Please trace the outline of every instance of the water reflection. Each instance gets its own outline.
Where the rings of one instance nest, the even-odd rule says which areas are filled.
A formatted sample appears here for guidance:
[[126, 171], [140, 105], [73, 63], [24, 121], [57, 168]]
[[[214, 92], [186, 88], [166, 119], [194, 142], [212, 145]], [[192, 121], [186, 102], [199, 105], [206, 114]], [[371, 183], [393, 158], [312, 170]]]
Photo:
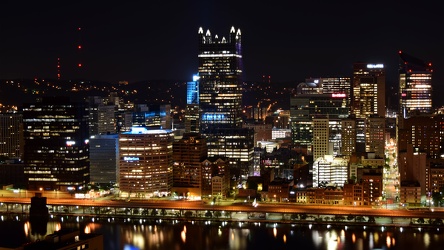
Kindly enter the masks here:
[[[119, 249], [173, 249], [177, 250], [186, 249], [262, 249], [266, 248], [275, 249], [354, 249], [362, 250], [379, 249], [440, 249], [444, 242], [444, 234], [439, 230], [411, 228], [407, 227], [402, 228], [396, 227], [366, 227], [365, 229], [361, 226], [332, 226], [323, 225], [260, 223], [241, 223], [198, 221], [187, 221], [134, 220], [122, 222], [118, 222], [113, 219], [90, 219], [85, 222], [74, 220], [62, 219], [52, 220], [46, 223], [46, 230], [48, 234], [61, 229], [77, 228], [85, 233], [99, 233], [104, 235], [104, 249], [110, 250]], [[44, 236], [32, 233], [34, 226], [30, 221], [15, 221], [12, 223], [22, 223], [22, 229], [27, 241], [43, 240]], [[6, 233], [4, 222], [0, 220], [0, 235]]]

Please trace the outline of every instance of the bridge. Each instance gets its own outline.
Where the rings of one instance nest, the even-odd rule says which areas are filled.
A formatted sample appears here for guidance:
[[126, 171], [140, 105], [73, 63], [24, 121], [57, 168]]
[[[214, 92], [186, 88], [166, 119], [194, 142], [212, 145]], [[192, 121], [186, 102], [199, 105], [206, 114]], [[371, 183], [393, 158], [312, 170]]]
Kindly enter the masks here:
[[[128, 201], [124, 200], [98, 199], [84, 199], [66, 198], [56, 199], [47, 199], [47, 205], [51, 216], [67, 216], [93, 218], [114, 218], [119, 220], [162, 219], [187, 220], [209, 220], [265, 222], [294, 223], [325, 223], [397, 226], [432, 227], [440, 228], [443, 224], [444, 210], [438, 208], [432, 209], [424, 208], [415, 210], [399, 209], [389, 209], [358, 206], [349, 206], [305, 205], [290, 203], [259, 203], [256, 207], [250, 202], [233, 202], [216, 205], [207, 204], [201, 201], [167, 200], [158, 199]], [[28, 216], [30, 207], [30, 198], [10, 198], [0, 198], [0, 214]]]

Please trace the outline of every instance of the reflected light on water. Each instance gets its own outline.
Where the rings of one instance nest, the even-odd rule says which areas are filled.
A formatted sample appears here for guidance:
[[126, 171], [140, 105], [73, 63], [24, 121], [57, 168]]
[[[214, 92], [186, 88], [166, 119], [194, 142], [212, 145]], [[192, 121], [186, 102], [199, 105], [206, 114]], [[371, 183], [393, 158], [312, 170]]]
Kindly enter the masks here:
[[369, 249], [373, 249], [374, 247], [374, 241], [373, 234], [370, 233], [369, 236]]
[[284, 233], [283, 238], [283, 242], [286, 243], [286, 235]]
[[373, 239], [374, 237], [374, 242], [376, 245], [379, 244], [379, 233], [378, 232], [374, 232], [374, 235]]
[[181, 232], [181, 239], [183, 243], [186, 243], [186, 232], [187, 231], [183, 230]]
[[249, 229], [244, 229], [234, 228], [236, 229], [231, 229], [229, 230], [231, 237], [229, 243], [229, 249], [246, 249], [247, 247], [247, 243], [248, 235], [251, 233]]
[[427, 231], [424, 235], [423, 240], [424, 238], [424, 244], [425, 248], [428, 248], [430, 244], [430, 236], [428, 232]]
[[317, 249], [318, 248], [321, 246], [322, 242], [323, 238], [322, 240], [322, 235], [316, 230], [312, 230], [312, 236], [313, 242]]
[[273, 229], [273, 234], [276, 239], [277, 236], [277, 229], [275, 226]]
[[24, 228], [25, 236], [28, 237], [30, 232], [30, 222], [28, 221], [24, 224]]
[[[24, 231], [26, 238], [33, 242], [39, 240], [44, 240], [45, 236], [46, 235], [42, 235], [34, 233], [32, 231], [31, 223], [28, 221], [24, 223]], [[60, 222], [51, 221], [46, 223], [46, 232], [49, 234], [51, 234], [55, 232], [55, 231], [59, 231], [61, 229], [61, 225]]]
[[186, 234], [187, 228], [186, 230], [186, 225], [184, 225], [183, 230], [181, 232], [181, 238], [183, 243], [187, 242], [186, 241]]
[[389, 247], [390, 249], [391, 245], [391, 240], [390, 236], [387, 236], [386, 239], [386, 243], [387, 247]]
[[352, 237], [352, 242], [355, 243], [356, 241], [356, 236], [353, 232]]

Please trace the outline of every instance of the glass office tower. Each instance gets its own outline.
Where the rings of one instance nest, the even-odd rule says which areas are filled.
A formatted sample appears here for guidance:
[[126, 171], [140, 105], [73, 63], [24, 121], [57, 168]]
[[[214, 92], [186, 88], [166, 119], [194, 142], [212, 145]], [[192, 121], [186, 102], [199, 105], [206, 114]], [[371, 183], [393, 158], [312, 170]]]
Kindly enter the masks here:
[[90, 180], [89, 143], [88, 122], [89, 118], [86, 103], [81, 103], [71, 102], [69, 98], [65, 97], [44, 97], [38, 99], [36, 103], [24, 104], [23, 109], [24, 134], [25, 142], [24, 152], [25, 172], [25, 177], [28, 181], [28, 190], [41, 190], [80, 191], [85, 189]]
[[198, 70], [199, 74], [199, 98], [201, 114], [201, 133], [208, 134], [214, 129], [227, 128], [240, 128], [242, 124], [242, 83], [241, 79], [242, 69], [241, 40], [241, 32], [232, 26], [228, 39], [224, 37], [220, 38], [216, 35], [213, 37], [208, 29], [205, 35], [201, 27], [198, 32], [199, 38]]
[[365, 118], [371, 115], [378, 115], [385, 118], [385, 69], [383, 64], [373, 64], [358, 62], [353, 64], [353, 84], [352, 113], [356, 115], [356, 118]]
[[208, 29], [205, 34], [202, 28], [198, 29], [199, 45], [198, 64], [199, 86], [200, 128], [200, 133], [207, 138], [208, 152], [208, 157], [217, 156], [229, 157], [231, 169], [241, 170], [239, 172], [233, 171], [235, 174], [244, 176], [252, 174], [254, 143], [254, 130], [249, 128], [242, 128], [242, 78], [241, 30], [232, 27], [229, 34], [228, 39], [214, 35], [213, 37]]
[[400, 63], [399, 72], [399, 101], [400, 113], [404, 119], [416, 114], [432, 114], [432, 65], [399, 50]]

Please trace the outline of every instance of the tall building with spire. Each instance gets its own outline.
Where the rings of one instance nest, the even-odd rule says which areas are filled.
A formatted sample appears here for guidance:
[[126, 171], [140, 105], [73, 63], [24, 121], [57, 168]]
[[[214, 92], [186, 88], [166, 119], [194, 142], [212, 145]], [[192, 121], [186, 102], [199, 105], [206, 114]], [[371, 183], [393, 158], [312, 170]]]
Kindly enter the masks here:
[[199, 28], [198, 34], [199, 38], [198, 70], [199, 74], [199, 94], [201, 114], [201, 133], [206, 134], [211, 134], [213, 130], [224, 128], [230, 129], [235, 128], [241, 128], [242, 124], [242, 81], [241, 77], [242, 73], [241, 36], [241, 31], [232, 27], [228, 39], [224, 37], [220, 38], [218, 35], [212, 36], [209, 29], [204, 33], [203, 28]]
[[399, 100], [400, 114], [404, 119], [416, 114], [432, 114], [432, 74], [433, 72], [431, 63], [427, 63], [406, 53], [399, 51], [400, 62], [399, 69]]
[[198, 31], [199, 44], [198, 55], [199, 94], [200, 120], [200, 133], [207, 138], [208, 152], [208, 157], [217, 156], [215, 155], [229, 157], [231, 166], [242, 170], [242, 175], [252, 169], [253, 162], [254, 142], [254, 130], [249, 128], [242, 128], [242, 74], [241, 31], [232, 27], [227, 38], [216, 35], [212, 36], [210, 30], [204, 31], [202, 27]]

